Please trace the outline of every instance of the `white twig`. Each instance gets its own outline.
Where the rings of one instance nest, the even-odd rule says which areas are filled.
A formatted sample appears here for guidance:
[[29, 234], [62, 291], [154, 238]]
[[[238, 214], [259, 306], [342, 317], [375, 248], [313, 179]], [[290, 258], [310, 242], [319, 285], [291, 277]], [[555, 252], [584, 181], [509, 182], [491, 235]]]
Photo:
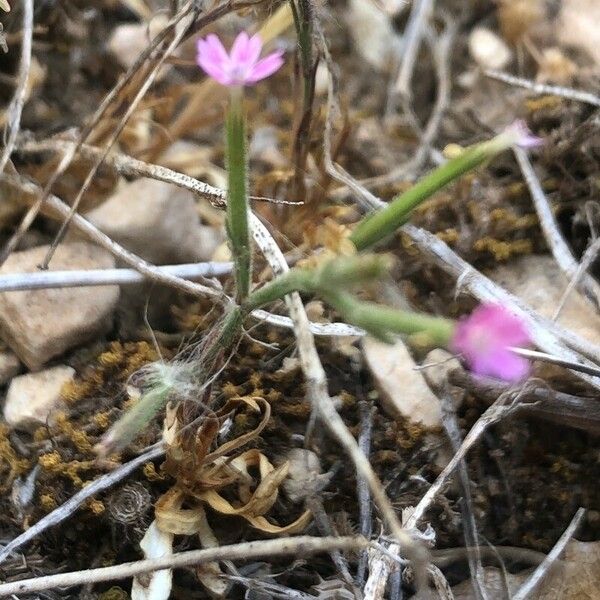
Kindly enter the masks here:
[[[163, 455], [165, 451], [165, 447], [161, 444], [151, 448], [146, 452], [111, 472], [98, 478], [82, 489], [65, 503], [41, 519], [0, 550], [0, 563], [19, 548], [34, 539], [44, 531], [62, 522], [74, 513], [83, 502], [97, 494], [111, 487], [142, 465]], [[9, 595], [17, 592], [11, 592], [4, 595]]]
[[23, 20], [21, 46], [21, 54], [18, 77], [15, 91], [9, 107], [7, 109], [7, 126], [9, 131], [0, 160], [0, 173], [3, 172], [13, 150], [19, 130], [21, 118], [22, 110], [26, 100], [31, 61], [31, 55], [33, 28], [33, 0], [25, 0], [22, 2]]
[[[64, 271], [43, 271], [28, 273], [0, 274], [0, 292], [20, 291], [25, 290], [98, 286], [111, 285], [128, 285], [139, 284], [149, 279], [135, 269], [109, 269], [74, 270]], [[230, 273], [232, 269], [232, 262], [207, 262], [199, 263], [161, 266], [155, 267], [157, 272], [164, 272], [176, 277], [191, 280], [222, 276]]]
[[411, 92], [410, 88], [414, 67], [423, 37], [423, 32], [426, 21], [430, 16], [433, 10], [434, 0], [414, 0], [412, 7], [411, 13], [404, 32], [404, 37], [403, 54], [398, 76], [395, 85], [395, 92], [406, 98], [411, 98]]
[[592, 93], [560, 86], [548, 85], [534, 82], [525, 78], [517, 77], [504, 72], [493, 70], [486, 70], [485, 75], [493, 79], [512, 85], [527, 89], [539, 95], [552, 95], [589, 104], [600, 107], [600, 97]]
[[572, 291], [578, 283], [580, 279], [588, 270], [600, 251], [600, 238], [596, 238], [587, 248], [583, 255], [577, 270], [572, 277], [559, 302], [553, 316], [553, 320], [557, 319], [567, 299]]
[[[574, 279], [579, 271], [579, 265], [559, 229], [548, 200], [544, 192], [526, 152], [518, 147], [514, 147], [513, 151], [531, 195], [545, 239], [559, 267], [570, 280]], [[585, 296], [598, 308], [600, 304], [600, 286], [590, 275], [583, 273], [579, 281]]]
[[162, 558], [137, 561], [113, 566], [59, 574], [0, 584], [0, 598], [18, 594], [29, 594], [49, 589], [68, 587], [85, 584], [124, 579], [143, 574], [165, 569], [188, 567], [209, 562], [224, 560], [242, 560], [262, 558], [270, 558], [274, 556], [298, 556], [307, 557], [313, 554], [327, 552], [334, 550], [357, 550], [368, 546], [368, 541], [359, 536], [333, 537], [323, 537], [300, 536], [292, 538], [253, 541], [212, 548], [183, 552]]
[[[76, 212], [72, 219], [72, 223], [78, 230], [92, 241], [107, 250], [116, 257], [154, 281], [177, 288], [194, 295], [203, 295], [211, 297], [221, 297], [222, 293], [216, 289], [186, 280], [158, 270], [156, 266], [152, 265], [118, 244]], [[39, 199], [42, 191], [37, 185], [22, 178], [0, 176], [0, 181], [17, 188], [33, 198]], [[53, 217], [66, 218], [70, 213], [70, 207], [54, 195], [50, 194], [46, 198], [43, 205]]]
[[551, 551], [543, 561], [512, 598], [512, 600], [525, 600], [534, 593], [548, 572], [551, 566], [558, 558], [563, 551], [582, 521], [585, 514], [585, 509], [579, 508], [575, 514], [571, 522], [567, 528], [563, 533]]

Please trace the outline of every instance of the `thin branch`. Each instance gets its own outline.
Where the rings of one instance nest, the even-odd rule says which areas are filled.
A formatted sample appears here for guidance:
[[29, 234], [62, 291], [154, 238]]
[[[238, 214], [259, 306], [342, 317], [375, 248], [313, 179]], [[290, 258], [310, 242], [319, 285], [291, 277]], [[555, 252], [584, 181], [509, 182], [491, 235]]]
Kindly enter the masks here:
[[25, 0], [22, 2], [23, 18], [21, 48], [21, 55], [18, 75], [15, 92], [7, 111], [8, 118], [7, 126], [9, 130], [8, 136], [5, 140], [5, 146], [0, 157], [0, 173], [2, 173], [13, 151], [19, 130], [22, 112], [27, 96], [28, 83], [31, 64], [31, 56], [33, 29], [33, 0]]
[[573, 289], [577, 286], [579, 281], [587, 272], [600, 251], [600, 238], [597, 238], [590, 244], [584, 253], [576, 271], [573, 275], [558, 304], [555, 312], [553, 316], [553, 320], [557, 319], [569, 296]]
[[517, 77], [504, 72], [493, 70], [486, 70], [485, 75], [490, 78], [515, 86], [521, 87], [529, 90], [539, 95], [552, 95], [589, 104], [600, 108], [600, 97], [592, 93], [561, 86], [548, 85], [534, 82], [525, 78]]
[[416, 527], [422, 519], [435, 498], [441, 491], [454, 471], [488, 427], [506, 417], [510, 412], [514, 411], [521, 399], [522, 390], [513, 391], [509, 390], [498, 398], [496, 402], [485, 411], [473, 426], [462, 442], [461, 446], [419, 502], [406, 522], [407, 529]]
[[360, 536], [330, 537], [323, 538], [307, 536], [297, 536], [299, 537], [247, 542], [212, 548], [183, 552], [162, 558], [137, 561], [114, 566], [59, 574], [0, 584], [0, 598], [16, 594], [28, 594], [51, 589], [130, 578], [134, 576], [166, 569], [187, 567], [222, 560], [243, 560], [281, 556], [299, 556], [306, 557], [314, 554], [331, 551], [335, 549], [350, 551], [365, 548], [369, 542]]
[[[531, 195], [545, 239], [559, 267], [569, 279], [574, 279], [579, 271], [579, 265], [559, 229], [550, 205], [526, 152], [518, 147], [514, 147], [513, 151]], [[585, 297], [593, 303], [597, 309], [600, 305], [600, 286], [590, 275], [583, 273], [579, 281]]]
[[[202, 295], [221, 298], [223, 293], [216, 289], [180, 278], [159, 270], [154, 266], [122, 247], [80, 215], [76, 213], [73, 217], [72, 223], [79, 231], [93, 242], [109, 251], [110, 253], [150, 279], [162, 284], [168, 285], [194, 295]], [[0, 176], [0, 182], [20, 190], [29, 196], [38, 199], [35, 203], [39, 202], [42, 192], [41, 188], [34, 183], [19, 177]], [[70, 207], [54, 195], [48, 195], [43, 205], [53, 217], [64, 219], [70, 214]]]
[[[19, 548], [37, 537], [46, 530], [59, 524], [72, 515], [85, 501], [99, 493], [113, 486], [145, 463], [161, 457], [165, 452], [164, 446], [160, 444], [152, 447], [144, 453], [113, 471], [98, 478], [82, 489], [65, 503], [41, 519], [0, 550], [0, 564]], [[2, 592], [2, 585], [0, 585], [0, 595], [9, 595], [17, 592]]]
[[415, 0], [413, 3], [411, 13], [404, 32], [403, 54], [398, 76], [395, 85], [395, 92], [401, 96], [407, 98], [412, 97], [411, 88], [411, 84], [414, 68], [423, 37], [423, 31], [425, 27], [427, 19], [431, 16], [434, 5], [434, 0]]
[[[108, 269], [73, 270], [65, 271], [43, 271], [31, 273], [0, 274], [0, 292], [61, 288], [86, 287], [110, 285], [131, 285], [145, 282], [149, 279], [135, 269], [119, 269]], [[232, 269], [232, 262], [206, 262], [200, 263], [160, 266], [155, 267], [156, 272], [163, 272], [182, 279], [195, 280], [225, 275], [230, 273]]]
[[546, 558], [536, 569], [526, 582], [521, 586], [517, 592], [512, 598], [512, 600], [525, 600], [535, 592], [549, 571], [554, 562], [556, 562], [570, 540], [581, 523], [585, 515], [585, 509], [579, 508], [575, 514], [571, 522]]
[[[372, 533], [372, 519], [371, 498], [368, 485], [364, 478], [360, 476], [357, 479], [357, 496], [359, 508], [359, 520], [360, 534], [369, 540]], [[361, 417], [361, 428], [358, 439], [360, 449], [366, 457], [369, 457], [371, 449], [371, 442], [374, 416], [376, 409], [371, 403], [361, 402], [359, 406]], [[356, 580], [357, 585], [362, 587], [364, 583], [364, 579], [368, 563], [368, 554], [366, 550], [361, 553], [357, 569]]]

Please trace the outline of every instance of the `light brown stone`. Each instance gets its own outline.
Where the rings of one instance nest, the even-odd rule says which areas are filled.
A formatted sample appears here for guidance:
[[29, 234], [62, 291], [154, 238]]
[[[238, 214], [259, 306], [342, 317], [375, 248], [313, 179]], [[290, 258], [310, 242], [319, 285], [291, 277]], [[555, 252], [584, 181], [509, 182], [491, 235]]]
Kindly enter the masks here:
[[30, 430], [45, 424], [51, 419], [53, 411], [62, 407], [61, 392], [63, 385], [74, 378], [75, 371], [70, 366], [58, 366], [35, 373], [30, 373], [14, 378], [9, 387], [4, 406], [4, 418], [9, 425], [17, 429]]
[[373, 376], [380, 393], [384, 409], [395, 417], [401, 416], [415, 423], [419, 423], [428, 428], [436, 428], [441, 426], [441, 409], [439, 401], [427, 384], [421, 372], [415, 368], [416, 364], [403, 342], [399, 341], [392, 345], [385, 344], [367, 336], [363, 342], [362, 346], [366, 362]]
[[[49, 360], [109, 329], [112, 321], [112, 314], [119, 297], [119, 286], [90, 287], [36, 290], [0, 293], [0, 334], [6, 343], [30, 369], [37, 370]], [[54, 270], [114, 268], [114, 258], [101, 248], [87, 243], [60, 244], [49, 267]], [[0, 274], [35, 272], [46, 255], [48, 245], [11, 254], [0, 270]]]

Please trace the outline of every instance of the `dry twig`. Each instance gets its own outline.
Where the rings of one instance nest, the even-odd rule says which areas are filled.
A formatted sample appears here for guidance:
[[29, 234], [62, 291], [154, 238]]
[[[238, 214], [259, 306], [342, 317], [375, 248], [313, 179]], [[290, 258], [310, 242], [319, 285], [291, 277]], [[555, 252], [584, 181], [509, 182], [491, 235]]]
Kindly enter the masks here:
[[134, 576], [166, 569], [187, 567], [222, 560], [244, 560], [277, 556], [307, 556], [333, 550], [355, 550], [367, 547], [368, 541], [359, 536], [324, 538], [305, 536], [248, 542], [213, 548], [183, 552], [158, 559], [150, 559], [127, 563], [114, 566], [59, 574], [0, 584], [0, 597], [6, 597], [15, 594], [29, 594], [45, 590], [108, 581], [130, 578]]
[[31, 54], [33, 30], [33, 0], [25, 0], [22, 2], [23, 18], [21, 49], [21, 55], [18, 75], [16, 87], [12, 100], [7, 109], [7, 127], [9, 131], [8, 136], [4, 139], [5, 144], [0, 159], [0, 173], [3, 172], [13, 150], [19, 130], [22, 110], [26, 100], [29, 75], [31, 63]]
[[534, 593], [541, 583], [551, 567], [556, 561], [565, 548], [565, 547], [572, 537], [582, 521], [585, 514], [585, 509], [579, 508], [568, 526], [544, 561], [540, 564], [526, 582], [524, 583], [513, 597], [512, 600], [525, 600], [530, 597]]
[[[560, 232], [548, 200], [543, 190], [540, 182], [526, 153], [523, 149], [515, 147], [513, 151], [531, 195], [545, 239], [559, 267], [569, 279], [574, 281], [579, 271], [579, 265], [564, 238]], [[583, 272], [577, 279], [586, 298], [592, 302], [597, 309], [600, 305], [600, 285], [587, 273]]]
[[[126, 477], [139, 467], [148, 462], [157, 459], [165, 453], [164, 445], [160, 444], [152, 447], [144, 453], [129, 462], [122, 465], [113, 471], [102, 476], [83, 488], [65, 503], [41, 519], [0, 550], [0, 564], [19, 548], [37, 537], [46, 530], [62, 522], [72, 515], [86, 500], [111, 487]], [[2, 593], [2, 588], [0, 584], [0, 595], [9, 595], [17, 592]]]
[[527, 89], [539, 95], [552, 95], [589, 104], [600, 108], [600, 97], [592, 93], [566, 87], [543, 84], [534, 82], [524, 78], [514, 76], [504, 72], [493, 70], [486, 70], [485, 75], [493, 79], [512, 85]]

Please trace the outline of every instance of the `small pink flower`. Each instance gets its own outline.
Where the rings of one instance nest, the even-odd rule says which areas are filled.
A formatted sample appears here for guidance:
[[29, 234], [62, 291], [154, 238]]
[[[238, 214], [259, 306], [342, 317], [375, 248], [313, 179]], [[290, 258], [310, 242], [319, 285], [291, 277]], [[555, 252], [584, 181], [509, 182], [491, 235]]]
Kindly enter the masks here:
[[253, 84], [269, 76], [278, 70], [283, 64], [283, 51], [277, 51], [259, 60], [262, 47], [262, 40], [257, 33], [250, 38], [246, 32], [241, 32], [235, 40], [229, 55], [217, 35], [210, 34], [204, 39], [198, 39], [197, 44], [197, 64], [211, 77], [224, 86], [240, 86]]
[[504, 133], [515, 138], [513, 144], [525, 149], [535, 148], [543, 145], [544, 141], [543, 139], [533, 134], [523, 119], [519, 119], [515, 121], [505, 129]]
[[528, 360], [512, 352], [510, 347], [523, 347], [531, 344], [531, 338], [523, 322], [516, 316], [500, 305], [494, 304], [482, 304], [473, 311], [471, 315], [461, 320], [457, 325], [451, 344], [452, 350], [463, 355], [464, 359], [475, 374], [493, 377], [514, 382], [522, 380], [529, 374], [530, 364]]

